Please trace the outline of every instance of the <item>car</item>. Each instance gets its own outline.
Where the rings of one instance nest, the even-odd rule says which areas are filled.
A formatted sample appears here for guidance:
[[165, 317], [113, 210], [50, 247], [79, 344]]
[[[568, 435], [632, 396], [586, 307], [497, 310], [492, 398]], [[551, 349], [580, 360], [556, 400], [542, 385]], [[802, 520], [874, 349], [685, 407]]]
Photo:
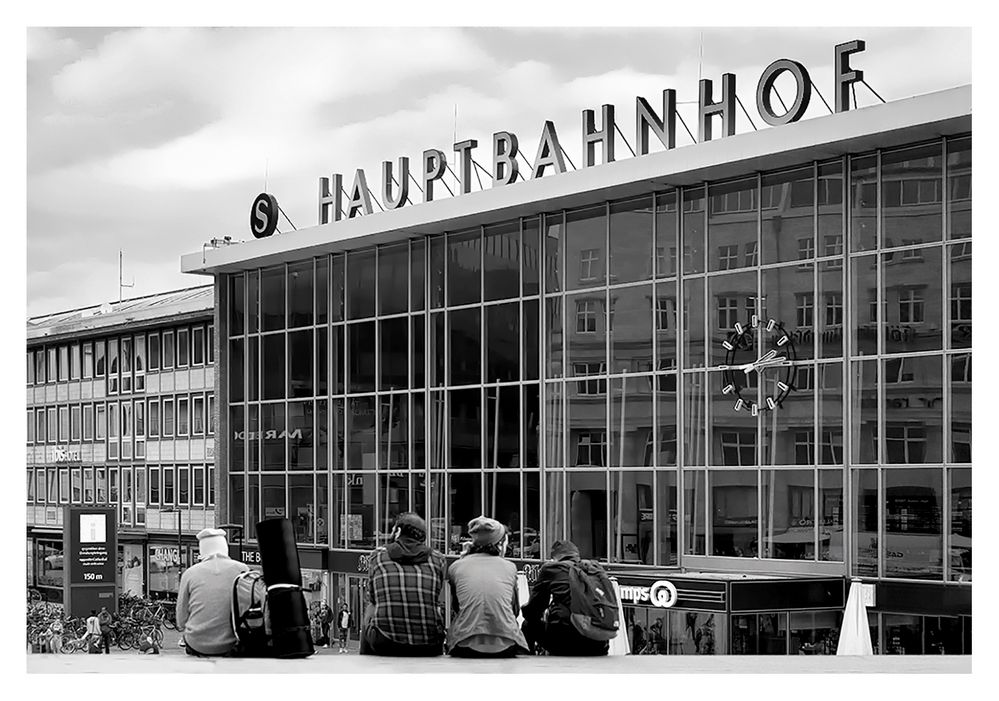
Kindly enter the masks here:
[[43, 571], [56, 570], [63, 570], [64, 558], [63, 553], [55, 553], [44, 558], [43, 563]]

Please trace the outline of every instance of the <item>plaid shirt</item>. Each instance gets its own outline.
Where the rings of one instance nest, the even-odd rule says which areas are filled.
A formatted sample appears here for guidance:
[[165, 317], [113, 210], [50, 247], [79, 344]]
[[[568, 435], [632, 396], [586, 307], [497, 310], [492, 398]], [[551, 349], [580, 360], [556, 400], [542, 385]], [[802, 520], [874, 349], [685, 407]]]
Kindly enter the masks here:
[[392, 560], [383, 548], [379, 548], [370, 557], [367, 599], [374, 608], [371, 622], [383, 635], [397, 643], [416, 645], [438, 644], [443, 641], [445, 627], [440, 599], [445, 581], [446, 560], [440, 553], [432, 550], [426, 562], [419, 564], [401, 564]]

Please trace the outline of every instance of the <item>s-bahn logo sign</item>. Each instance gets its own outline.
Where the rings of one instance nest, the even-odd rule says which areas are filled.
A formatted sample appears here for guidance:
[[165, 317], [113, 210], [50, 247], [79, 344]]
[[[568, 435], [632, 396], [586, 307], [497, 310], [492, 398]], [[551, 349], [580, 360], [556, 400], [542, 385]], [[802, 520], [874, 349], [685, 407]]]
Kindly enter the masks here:
[[272, 235], [276, 229], [278, 220], [279, 210], [276, 198], [268, 193], [262, 193], [256, 197], [251, 207], [250, 220], [251, 231], [256, 238], [263, 238]]
[[671, 608], [677, 603], [678, 596], [676, 588], [670, 581], [660, 580], [648, 587], [636, 586], [619, 586], [621, 601], [625, 603], [629, 602], [634, 604], [647, 603], [660, 608]]
[[[457, 190], [450, 193], [456, 197], [471, 192], [474, 178], [484, 190], [479, 171], [484, 173], [494, 189], [528, 178], [521, 173], [519, 157], [528, 167], [531, 179], [542, 178], [549, 169], [557, 174], [566, 172], [566, 156], [553, 121], [545, 120], [533, 164], [521, 153], [517, 135], [509, 131], [496, 131], [492, 137], [492, 174], [485, 170], [472, 155], [479, 142], [471, 138], [452, 144], [457, 162]], [[768, 126], [780, 126], [801, 120], [810, 105], [813, 89], [830, 109], [812, 81], [805, 65], [784, 57], [771, 63], [760, 75], [755, 92], [757, 113]], [[414, 175], [408, 157], [382, 162], [379, 210], [389, 211], [411, 203], [410, 182], [422, 191], [423, 203], [435, 200], [435, 184], [450, 188], [442, 179], [449, 168], [446, 152], [435, 147], [423, 151]], [[736, 74], [722, 73], [720, 98], [716, 96], [712, 79], [699, 80], [697, 143], [735, 135], [737, 105], [746, 111], [736, 96]], [[351, 187], [347, 190], [342, 172], [319, 178], [318, 224], [372, 214], [372, 194], [365, 169], [356, 169]], [[675, 149], [678, 115], [676, 89], [663, 89], [660, 110], [642, 96], [635, 97], [634, 148], [628, 147], [635, 157], [648, 155], [653, 137], [667, 150]], [[617, 135], [625, 138], [616, 120], [615, 105], [603, 104], [598, 128], [594, 109], [582, 110], [582, 169], [596, 165], [598, 145], [605, 164], [617, 160]], [[865, 51], [865, 41], [855, 40], [834, 46], [833, 91], [835, 113], [849, 111], [853, 84], [864, 81], [864, 71], [850, 67], [850, 56]], [[258, 196], [251, 207], [251, 231], [259, 239], [275, 232], [279, 210], [275, 198], [265, 193]], [[786, 73], [796, 85], [793, 99], [786, 100], [775, 88], [777, 80]], [[714, 130], [716, 119], [721, 119], [721, 135]], [[680, 122], [693, 140], [693, 134], [680, 116]]]

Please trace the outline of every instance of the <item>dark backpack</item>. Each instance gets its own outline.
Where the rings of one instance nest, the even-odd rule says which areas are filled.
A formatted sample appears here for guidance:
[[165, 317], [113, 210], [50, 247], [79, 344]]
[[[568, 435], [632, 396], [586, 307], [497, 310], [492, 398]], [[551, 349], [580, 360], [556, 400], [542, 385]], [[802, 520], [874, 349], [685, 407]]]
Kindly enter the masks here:
[[240, 657], [272, 657], [271, 633], [267, 615], [267, 590], [261, 574], [250, 570], [237, 576], [233, 583], [232, 602], [232, 623], [235, 636], [237, 640], [232, 655]]
[[599, 641], [609, 641], [617, 636], [620, 628], [618, 601], [612, 584], [602, 567], [596, 562], [589, 560], [583, 560], [571, 564], [569, 571], [570, 605], [570, 621], [582, 637]]

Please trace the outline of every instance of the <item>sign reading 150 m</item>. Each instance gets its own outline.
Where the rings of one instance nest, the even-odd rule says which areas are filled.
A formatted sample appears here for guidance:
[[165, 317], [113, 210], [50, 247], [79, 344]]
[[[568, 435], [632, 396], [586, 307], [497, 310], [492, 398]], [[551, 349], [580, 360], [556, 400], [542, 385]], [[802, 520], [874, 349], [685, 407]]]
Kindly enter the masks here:
[[[756, 87], [756, 106], [762, 120], [773, 127], [799, 121], [809, 106], [814, 85], [805, 66], [795, 60], [779, 59], [770, 64], [761, 74]], [[410, 179], [422, 186], [423, 202], [434, 201], [434, 185], [443, 178], [447, 168], [447, 156], [442, 150], [433, 148], [423, 151], [420, 165], [421, 179], [411, 175], [409, 157], [399, 157], [397, 169], [391, 161], [382, 162], [381, 207], [385, 210], [397, 209], [409, 202]], [[351, 189], [345, 192], [343, 174], [337, 173], [319, 179], [318, 221], [322, 225], [334, 220], [372, 214], [372, 197], [364, 169], [356, 169]], [[668, 150], [676, 147], [677, 96], [675, 89], [663, 89], [661, 111], [657, 111], [644, 97], [637, 96], [635, 108], [635, 154], [640, 157], [650, 153], [651, 134]], [[714, 119], [721, 118], [723, 137], [734, 136], [736, 115], [736, 75], [725, 72], [721, 78], [721, 96], [715, 100], [712, 80], [699, 80], [698, 119], [698, 142], [712, 141]], [[582, 168], [596, 166], [596, 149], [600, 145], [603, 163], [616, 161], [616, 137], [619, 131], [615, 121], [615, 105], [603, 104], [601, 110], [602, 125], [597, 129], [594, 109], [582, 110]], [[850, 92], [854, 84], [864, 80], [863, 71], [850, 67], [850, 56], [865, 50], [865, 41], [855, 40], [834, 46], [833, 87], [836, 114], [849, 110]], [[520, 154], [518, 137], [510, 131], [498, 131], [492, 137], [492, 188], [513, 184], [521, 175], [517, 158]], [[566, 171], [565, 156], [553, 121], [545, 121], [530, 175], [532, 179], [542, 178], [548, 168], [559, 174]], [[256, 238], [270, 236], [275, 230], [279, 209], [273, 196], [263, 192], [251, 206], [251, 231]], [[452, 144], [457, 155], [459, 187], [456, 196], [471, 192], [475, 165], [473, 152], [479, 144], [474, 138]], [[786, 73], [795, 81], [794, 100], [786, 104], [781, 96], [777, 96], [784, 112], [778, 113], [772, 101], [776, 79]]]

